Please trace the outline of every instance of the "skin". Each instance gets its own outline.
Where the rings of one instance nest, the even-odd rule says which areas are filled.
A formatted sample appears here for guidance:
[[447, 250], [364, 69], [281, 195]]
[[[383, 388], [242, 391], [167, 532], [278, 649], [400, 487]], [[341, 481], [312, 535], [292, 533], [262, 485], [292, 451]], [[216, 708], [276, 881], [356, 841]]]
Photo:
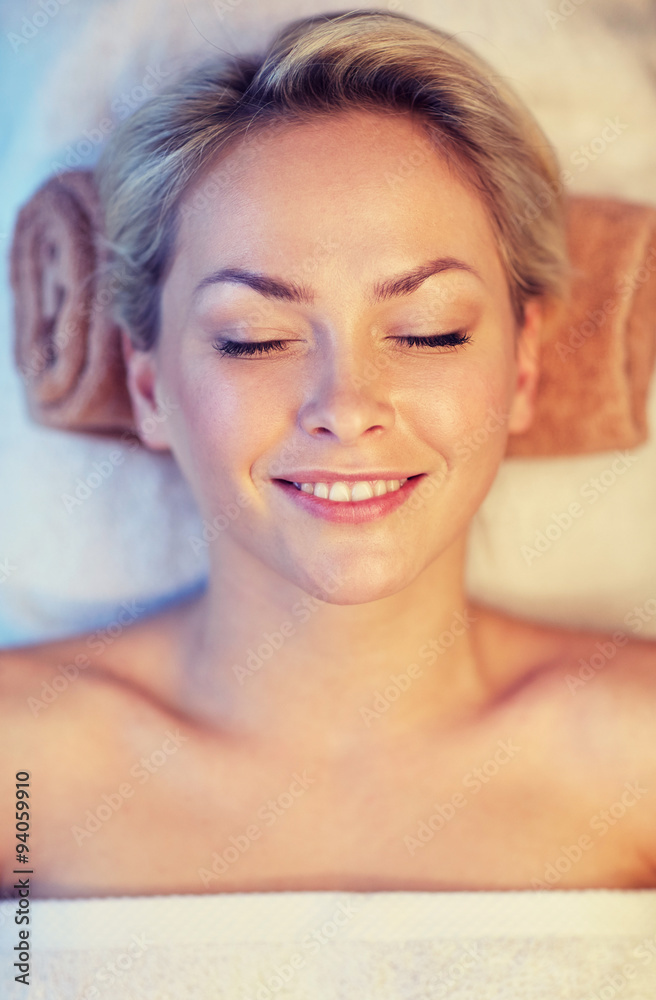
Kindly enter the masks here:
[[[6, 696], [6, 755], [41, 778], [33, 847], [40, 860], [37, 894], [58, 895], [306, 889], [533, 888], [565, 849], [579, 844], [580, 859], [556, 874], [558, 887], [656, 885], [653, 865], [655, 644], [632, 640], [614, 648], [603, 669], [579, 693], [567, 680], [608, 636], [529, 624], [468, 601], [463, 584], [468, 525], [494, 480], [510, 434], [526, 430], [532, 418], [542, 306], [531, 300], [521, 330], [513, 318], [508, 287], [485, 205], [438, 154], [426, 155], [400, 184], [389, 182], [423, 133], [409, 117], [355, 112], [268, 134], [250, 160], [238, 146], [186, 193], [187, 202], [215, 172], [230, 176], [225, 198], [183, 219], [173, 261], [162, 288], [160, 339], [151, 351], [135, 351], [124, 336], [130, 391], [144, 445], [173, 452], [207, 522], [236, 502], [240, 511], [209, 545], [210, 579], [204, 594], [128, 627], [101, 649], [53, 703], [39, 710], [31, 702], [58, 665], [89, 649], [89, 635], [5, 653], [1, 658]], [[354, 526], [312, 518], [283, 495], [272, 478], [313, 466], [355, 471], [380, 468], [425, 474], [431, 487], [414, 508]], [[194, 291], [204, 276], [230, 265], [305, 285], [313, 294], [311, 304], [270, 299], [243, 285], [223, 282]], [[403, 295], [373, 303], [371, 286], [439, 256], [459, 259], [477, 271], [445, 269]], [[285, 340], [285, 350], [251, 358], [223, 358], [212, 345], [219, 339]], [[472, 340], [455, 348], [413, 347], [390, 338], [468, 330]], [[275, 655], [247, 674], [247, 655], [287, 621], [294, 625]], [[95, 831], [83, 825], [110, 792], [119, 803]], [[473, 455], [461, 443], [484, 426], [493, 427]], [[404, 672], [402, 694], [375, 701]], [[232, 837], [243, 846], [236, 860], [221, 860]], [[4, 847], [8, 869], [13, 840]]]

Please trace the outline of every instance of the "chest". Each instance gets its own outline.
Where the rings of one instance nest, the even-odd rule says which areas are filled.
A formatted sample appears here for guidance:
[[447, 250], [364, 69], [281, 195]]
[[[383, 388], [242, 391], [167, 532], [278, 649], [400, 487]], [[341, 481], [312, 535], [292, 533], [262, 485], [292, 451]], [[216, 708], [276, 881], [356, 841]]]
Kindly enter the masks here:
[[387, 754], [355, 754], [336, 765], [303, 753], [245, 756], [163, 716], [126, 721], [119, 738], [99, 738], [95, 752], [69, 734], [68, 752], [41, 756], [33, 769], [40, 777], [31, 845], [41, 895], [64, 895], [341, 889], [354, 891], [529, 888], [645, 885], [639, 854], [632, 840], [631, 811], [640, 808], [641, 791], [628, 774], [597, 788], [569, 764], [562, 734], [548, 734], [528, 718], [508, 716]]

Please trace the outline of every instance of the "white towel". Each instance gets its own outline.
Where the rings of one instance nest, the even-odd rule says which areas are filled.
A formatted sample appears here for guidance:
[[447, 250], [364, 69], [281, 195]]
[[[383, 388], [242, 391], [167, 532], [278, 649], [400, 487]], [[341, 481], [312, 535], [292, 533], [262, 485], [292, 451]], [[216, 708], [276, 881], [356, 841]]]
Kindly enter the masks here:
[[655, 1000], [656, 994], [656, 890], [585, 890], [579, 891], [439, 892], [287, 892], [41, 900], [31, 902], [31, 966], [29, 990], [12, 980], [13, 948], [17, 943], [16, 900], [0, 903], [0, 958], [7, 1000], [271, 1000], [488, 1000]]

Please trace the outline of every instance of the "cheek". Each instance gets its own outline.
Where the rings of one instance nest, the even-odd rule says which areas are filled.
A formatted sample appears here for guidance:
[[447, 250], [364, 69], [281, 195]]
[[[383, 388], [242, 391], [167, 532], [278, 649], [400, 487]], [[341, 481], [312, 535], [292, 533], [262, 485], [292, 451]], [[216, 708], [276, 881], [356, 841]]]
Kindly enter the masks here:
[[[512, 381], [509, 375], [509, 360], [502, 355], [495, 357], [464, 358], [449, 367], [444, 366], [432, 378], [430, 371], [424, 372], [415, 397], [420, 408], [416, 421], [424, 428], [431, 444], [443, 457], [448, 469], [453, 470], [462, 464], [464, 455], [470, 459], [473, 450], [480, 452], [480, 463], [486, 464], [486, 455], [495, 466], [504, 454], [508, 411], [510, 406]], [[467, 471], [474, 474], [473, 468]]]
[[272, 390], [271, 381], [257, 379], [257, 384], [245, 385], [243, 378], [212, 370], [211, 361], [185, 371], [183, 366], [170, 373], [171, 394], [179, 403], [171, 430], [171, 447], [182, 470], [194, 489], [201, 504], [203, 496], [217, 500], [231, 499], [234, 493], [248, 487], [249, 474], [254, 463], [271, 445], [281, 421], [277, 419], [285, 395]]
[[435, 518], [435, 532], [447, 531], [454, 537], [469, 525], [492, 486], [506, 451], [508, 404], [508, 377], [505, 367], [469, 361], [456, 370], [455, 366], [441, 386], [441, 396], [434, 396], [429, 417], [433, 427], [429, 442], [443, 460], [434, 477], [436, 491], [430, 494], [442, 516]]

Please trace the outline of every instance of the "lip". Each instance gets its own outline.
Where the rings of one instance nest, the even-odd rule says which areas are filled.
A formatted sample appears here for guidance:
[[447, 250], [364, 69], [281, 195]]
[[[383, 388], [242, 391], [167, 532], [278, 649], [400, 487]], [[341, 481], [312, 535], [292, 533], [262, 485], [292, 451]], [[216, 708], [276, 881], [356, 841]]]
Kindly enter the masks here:
[[[406, 480], [398, 490], [366, 500], [337, 502], [317, 497], [299, 490], [290, 482], [280, 479], [272, 480], [287, 496], [309, 514], [322, 519], [345, 524], [357, 524], [378, 519], [390, 514], [404, 503], [426, 474], [422, 473]], [[386, 478], [381, 476], [376, 478]], [[390, 478], [400, 478], [395, 476]]]
[[308, 469], [297, 472], [291, 472], [282, 477], [277, 477], [288, 481], [301, 483], [310, 482], [314, 483], [319, 482], [333, 483], [338, 482], [354, 483], [359, 481], [392, 480], [398, 480], [410, 478], [414, 474], [403, 471], [378, 471], [358, 473], [339, 473], [323, 469]]

